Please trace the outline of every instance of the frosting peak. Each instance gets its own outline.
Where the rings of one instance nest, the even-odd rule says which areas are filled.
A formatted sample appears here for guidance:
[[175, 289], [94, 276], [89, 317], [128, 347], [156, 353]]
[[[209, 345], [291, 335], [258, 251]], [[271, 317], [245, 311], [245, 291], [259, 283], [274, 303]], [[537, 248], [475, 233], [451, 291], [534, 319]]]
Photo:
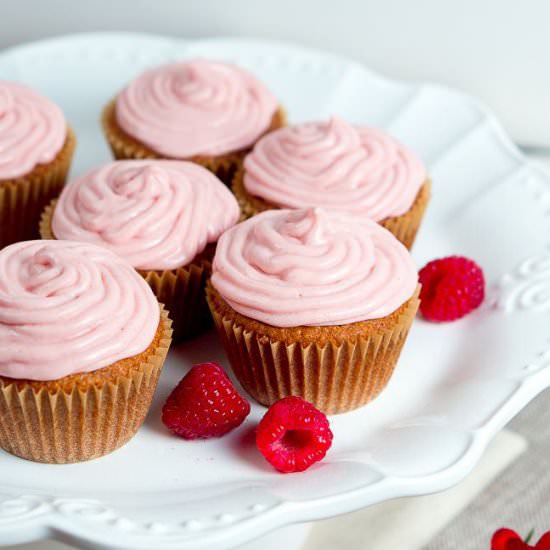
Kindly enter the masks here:
[[278, 206], [286, 208], [302, 208], [310, 206], [346, 211], [380, 221], [388, 217], [404, 214], [412, 205], [420, 188], [426, 179], [426, 173], [422, 162], [408, 150], [388, 135], [380, 131], [365, 127], [354, 127], [338, 117], [333, 117], [327, 121], [306, 123], [283, 128], [270, 133], [260, 139], [245, 160], [244, 186], [248, 192]]
[[18, 379], [53, 380], [72, 374], [88, 372], [102, 368], [122, 359], [143, 352], [152, 342], [160, 320], [158, 303], [146, 282], [130, 265], [107, 249], [83, 243], [64, 241], [26, 241], [9, 246], [0, 251], [0, 368], [0, 375]]
[[154, 198], [158, 198], [163, 189], [168, 183], [169, 179], [169, 175], [163, 168], [153, 165], [145, 165], [147, 166], [130, 168], [122, 171], [116, 177], [113, 183], [113, 192], [118, 195], [128, 198], [132, 198], [142, 195]]
[[14, 82], [0, 80], [0, 180], [14, 179], [30, 173], [37, 165], [51, 162], [62, 148], [66, 138], [67, 129], [65, 119], [60, 109], [50, 100], [24, 85]]
[[131, 82], [118, 96], [116, 102], [116, 112], [117, 122], [124, 131], [161, 154], [173, 158], [185, 159], [198, 155], [220, 155], [250, 147], [268, 128], [277, 107], [277, 101], [274, 95], [250, 73], [233, 65], [203, 60], [194, 60], [186, 62], [175, 63], [148, 70]]
[[52, 221], [52, 229], [56, 238], [89, 242], [106, 246], [131, 263], [135, 268], [153, 270], [175, 269], [187, 264], [211, 242], [215, 242], [223, 231], [237, 222], [239, 217], [239, 207], [233, 195], [211, 172], [192, 162], [160, 160], [113, 161], [75, 180], [65, 187], [56, 205]]
[[296, 218], [286, 223], [281, 231], [302, 241], [307, 245], [318, 245], [326, 242], [327, 235], [326, 234], [330, 226], [330, 221], [321, 209], [317, 208], [313, 208], [297, 212]]
[[[281, 135], [282, 148], [287, 155], [305, 159], [311, 159], [316, 163], [326, 157], [327, 151], [332, 155], [346, 154], [361, 147], [361, 142], [359, 136], [354, 128], [338, 117], [331, 117], [328, 121], [317, 123], [307, 123], [295, 126], [289, 131]], [[322, 172], [323, 168], [319, 166], [318, 171]]]
[[212, 283], [226, 301], [239, 313], [268, 324], [281, 327], [339, 325], [383, 317], [392, 313], [411, 297], [417, 285], [417, 274], [412, 258], [404, 246], [389, 232], [374, 221], [339, 212], [316, 208], [305, 210], [273, 210], [262, 213], [228, 230], [219, 240], [213, 266]]

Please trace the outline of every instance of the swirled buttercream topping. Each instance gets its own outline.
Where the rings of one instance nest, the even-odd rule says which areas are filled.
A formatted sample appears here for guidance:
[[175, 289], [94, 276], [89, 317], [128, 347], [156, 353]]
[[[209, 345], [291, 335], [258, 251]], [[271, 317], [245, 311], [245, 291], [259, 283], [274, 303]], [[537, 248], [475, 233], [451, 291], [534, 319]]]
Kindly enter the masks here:
[[239, 217], [239, 207], [233, 195], [211, 172], [192, 162], [162, 160], [113, 161], [75, 180], [65, 187], [56, 205], [52, 221], [52, 230], [56, 238], [94, 243], [108, 248], [125, 259], [138, 269], [158, 270], [173, 269], [186, 265], [211, 242], [215, 242], [223, 231], [235, 224]]
[[99, 369], [120, 360], [143, 352], [152, 342], [160, 320], [159, 305], [147, 283], [129, 264], [106, 249], [89, 244], [64, 241], [26, 241], [6, 247], [0, 253], [0, 375], [16, 379], [53, 380], [77, 373], [84, 373]]
[[169, 157], [183, 159], [198, 155], [216, 156], [250, 147], [268, 128], [277, 107], [277, 101], [274, 95], [250, 73], [233, 65], [203, 60], [195, 60], [162, 66], [147, 71], [131, 82], [118, 96], [116, 102], [116, 118], [119, 125], [126, 133], [161, 154]]
[[24, 85], [14, 82], [0, 80], [0, 180], [14, 179], [30, 173], [37, 165], [51, 162], [63, 147], [67, 133], [67, 126], [64, 116], [59, 107], [50, 100]]
[[231, 307], [245, 316], [278, 327], [340, 325], [387, 316], [396, 310], [412, 296], [417, 284], [417, 271], [407, 250], [391, 233], [372, 220], [335, 211], [316, 209], [276, 210], [264, 212], [230, 229], [219, 239], [213, 266], [212, 284]]
[[338, 118], [334, 117], [327, 122], [309, 123], [283, 128], [270, 133], [259, 140], [252, 152], [245, 159], [244, 186], [249, 193], [283, 208], [296, 208], [317, 207], [346, 211], [380, 221], [387, 217], [403, 215], [411, 207], [419, 190], [426, 178], [426, 172], [422, 162], [411, 152], [386, 133], [366, 127], [355, 127]]

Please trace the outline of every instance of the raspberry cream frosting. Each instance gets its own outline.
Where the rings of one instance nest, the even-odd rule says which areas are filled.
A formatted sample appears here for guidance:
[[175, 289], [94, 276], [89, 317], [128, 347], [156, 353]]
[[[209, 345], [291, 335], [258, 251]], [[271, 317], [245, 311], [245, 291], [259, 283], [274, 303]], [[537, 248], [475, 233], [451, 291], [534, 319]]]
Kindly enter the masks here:
[[118, 96], [116, 102], [116, 119], [119, 126], [129, 135], [152, 148], [156, 152], [172, 158], [184, 159], [199, 155], [216, 156], [250, 147], [268, 128], [277, 107], [277, 101], [274, 95], [250, 73], [234, 65], [204, 60], [192, 60], [158, 67], [147, 71], [131, 82]]
[[340, 212], [311, 209], [266, 211], [230, 229], [219, 239], [213, 265], [212, 284], [228, 304], [239, 313], [253, 319], [278, 327], [340, 325], [384, 317], [395, 311], [411, 297], [417, 285], [417, 272], [407, 249], [389, 232], [374, 221]]
[[0, 180], [8, 180], [24, 176], [32, 171], [37, 165], [51, 162], [61, 150], [65, 141], [67, 133], [67, 125], [64, 116], [59, 107], [50, 100], [24, 85], [14, 82], [0, 80]]
[[255, 145], [253, 152], [245, 158], [244, 187], [251, 194], [283, 208], [295, 208], [318, 207], [346, 211], [380, 221], [388, 217], [399, 216], [409, 210], [426, 178], [426, 171], [422, 162], [410, 151], [393, 138], [382, 131], [362, 126], [356, 128], [336, 116], [325, 122], [306, 123], [277, 130], [266, 135]]
[[106, 249], [88, 244], [63, 241], [26, 241], [6, 247], [0, 253], [0, 375], [12, 378], [47, 381], [54, 380], [76, 373], [85, 373], [105, 367], [117, 361], [143, 352], [152, 342], [160, 321], [159, 305], [147, 283], [129, 264]]
[[75, 180], [65, 187], [55, 207], [52, 222], [52, 231], [56, 238], [94, 243], [108, 248], [125, 259], [137, 269], [152, 270], [176, 269], [187, 264], [210, 243], [216, 241], [223, 232], [238, 221], [240, 212], [236, 199], [227, 188], [208, 170], [192, 162], [163, 160], [125, 160], [112, 162], [94, 170]]

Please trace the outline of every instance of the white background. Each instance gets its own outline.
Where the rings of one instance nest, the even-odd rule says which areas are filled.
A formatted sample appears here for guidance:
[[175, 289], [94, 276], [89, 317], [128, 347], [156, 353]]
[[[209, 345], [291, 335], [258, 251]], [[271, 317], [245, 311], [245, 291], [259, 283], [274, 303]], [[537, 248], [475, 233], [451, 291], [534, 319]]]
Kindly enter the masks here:
[[389, 76], [408, 79], [440, 81], [462, 89], [481, 98], [495, 111], [516, 140], [525, 144], [550, 146], [550, 1], [544, 0], [187, 0], [0, 0], [0, 48], [52, 35], [91, 30], [125, 30], [144, 31], [188, 37], [217, 36], [250, 36], [289, 40], [350, 56]]

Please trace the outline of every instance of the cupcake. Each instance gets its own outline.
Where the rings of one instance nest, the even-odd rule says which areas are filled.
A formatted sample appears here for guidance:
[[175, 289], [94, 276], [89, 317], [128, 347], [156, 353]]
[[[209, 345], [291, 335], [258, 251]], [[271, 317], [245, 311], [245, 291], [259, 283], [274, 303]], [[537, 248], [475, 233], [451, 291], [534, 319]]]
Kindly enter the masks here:
[[31, 89], [19, 83], [0, 80], [0, 249], [14, 242], [38, 237], [38, 223], [43, 207], [59, 194], [64, 184], [70, 165], [76, 142], [73, 132], [67, 125], [63, 114], [56, 104]]
[[387, 230], [372, 220], [335, 211], [317, 209], [271, 210], [249, 219], [226, 232], [219, 240], [213, 264], [213, 274], [207, 290], [208, 300], [217, 328], [235, 374], [245, 389], [260, 403], [268, 406], [281, 398], [292, 395], [304, 398], [326, 413], [340, 413], [360, 407], [376, 397], [389, 382], [419, 305], [417, 272], [407, 249]]
[[168, 310], [173, 323], [175, 342], [194, 336], [210, 325], [211, 319], [205, 297], [204, 288], [211, 271], [211, 263], [217, 239], [227, 229], [237, 222], [240, 214], [238, 205], [233, 195], [212, 173], [199, 165], [183, 161], [156, 160], [113, 161], [76, 179], [66, 186], [58, 200], [45, 210], [40, 229], [43, 239], [62, 239], [92, 243], [108, 248], [129, 262], [148, 282], [158, 299]]
[[243, 157], [264, 133], [284, 125], [285, 116], [274, 95], [250, 73], [234, 65], [204, 60], [193, 60], [153, 68], [138, 76], [104, 109], [102, 119], [103, 129], [116, 159], [157, 158], [187, 160], [197, 163], [211, 170], [225, 183], [229, 184], [236, 169], [241, 165]]
[[84, 461], [110, 453], [130, 440], [141, 425], [149, 408], [170, 342], [170, 321], [148, 286], [129, 264], [108, 250], [89, 244], [64, 241], [27, 241], [7, 246], [0, 253], [0, 315], [0, 447], [13, 454], [36, 462], [65, 463]]
[[233, 190], [246, 217], [274, 208], [289, 208], [296, 209], [314, 207], [346, 211], [358, 216], [375, 220], [388, 229], [408, 248], [412, 246], [430, 196], [430, 185], [423, 163], [410, 151], [384, 132], [363, 126], [353, 126], [338, 118], [334, 117], [327, 122], [302, 124], [277, 130], [260, 139], [250, 154], [245, 157], [243, 168], [236, 173], [233, 184]]

